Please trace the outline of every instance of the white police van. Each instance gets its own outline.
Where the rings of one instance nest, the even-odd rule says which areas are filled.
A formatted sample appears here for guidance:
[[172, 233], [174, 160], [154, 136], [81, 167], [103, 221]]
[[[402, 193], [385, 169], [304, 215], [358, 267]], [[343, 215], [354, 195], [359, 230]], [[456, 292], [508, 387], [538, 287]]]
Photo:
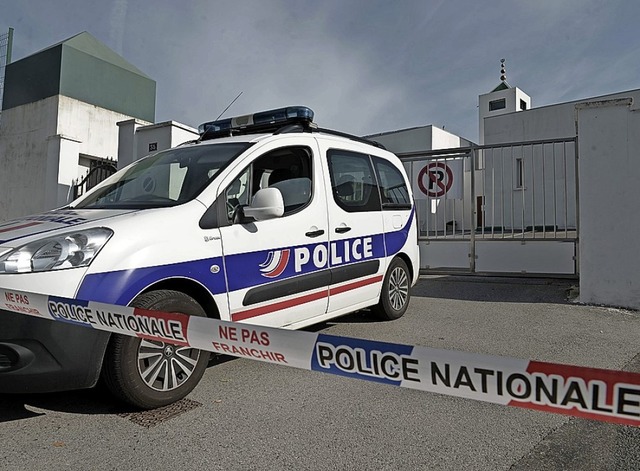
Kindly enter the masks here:
[[[65, 208], [0, 224], [0, 287], [17, 290], [292, 329], [297, 329], [367, 307], [383, 319], [397, 319], [405, 313], [419, 270], [416, 218], [410, 186], [398, 157], [362, 138], [318, 128], [313, 122], [313, 112], [307, 107], [289, 107], [202, 124], [199, 140], [153, 154], [126, 167]], [[209, 354], [195, 349], [109, 333], [2, 311], [0, 315], [0, 393], [46, 392], [93, 387], [101, 376], [113, 394], [140, 408], [158, 407], [182, 398], [196, 386], [208, 364]]]

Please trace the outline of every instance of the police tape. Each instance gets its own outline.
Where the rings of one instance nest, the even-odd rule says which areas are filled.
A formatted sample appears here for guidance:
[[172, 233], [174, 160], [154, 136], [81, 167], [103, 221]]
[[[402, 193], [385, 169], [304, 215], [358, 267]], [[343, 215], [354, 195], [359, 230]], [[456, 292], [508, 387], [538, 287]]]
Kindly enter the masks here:
[[294, 331], [142, 309], [10, 290], [0, 289], [0, 308], [13, 312], [100, 330], [201, 349], [207, 351], [303, 369], [317, 371], [463, 398], [627, 425], [640, 426], [640, 374], [636, 373], [533, 361], [342, 337], [304, 331]]

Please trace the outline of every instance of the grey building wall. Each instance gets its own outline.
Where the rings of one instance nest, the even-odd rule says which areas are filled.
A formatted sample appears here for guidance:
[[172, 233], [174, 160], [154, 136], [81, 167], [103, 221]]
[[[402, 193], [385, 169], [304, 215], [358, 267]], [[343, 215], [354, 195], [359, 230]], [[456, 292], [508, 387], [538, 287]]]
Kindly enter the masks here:
[[21, 60], [8, 65], [6, 71], [3, 111], [60, 94], [72, 98], [110, 110], [150, 122], [155, 121], [155, 104], [156, 86], [155, 82], [89, 34], [85, 32]]
[[134, 118], [145, 124], [152, 122], [155, 116], [155, 82], [88, 33], [82, 33], [7, 66], [2, 117], [0, 124], [0, 221], [58, 207], [67, 203], [70, 189], [80, 172], [80, 157], [97, 159], [116, 158], [118, 151], [118, 128], [116, 123]]
[[601, 100], [627, 97], [631, 97], [637, 102], [640, 98], [640, 90], [632, 90], [587, 99], [536, 108], [525, 111], [506, 114], [485, 118], [484, 122], [485, 136], [484, 143], [488, 145], [502, 143], [540, 140], [572, 137], [576, 137], [576, 118], [575, 105], [584, 101]]
[[579, 175], [580, 181], [580, 301], [586, 302], [640, 309], [640, 280], [638, 273], [640, 258], [637, 236], [640, 229], [640, 213], [637, 208], [640, 197], [640, 119], [640, 109], [636, 100], [624, 102], [593, 102], [578, 106], [577, 114], [580, 155]]
[[3, 111], [58, 95], [60, 88], [59, 80], [62, 61], [62, 47], [51, 48], [7, 65], [5, 73], [5, 90], [2, 105]]

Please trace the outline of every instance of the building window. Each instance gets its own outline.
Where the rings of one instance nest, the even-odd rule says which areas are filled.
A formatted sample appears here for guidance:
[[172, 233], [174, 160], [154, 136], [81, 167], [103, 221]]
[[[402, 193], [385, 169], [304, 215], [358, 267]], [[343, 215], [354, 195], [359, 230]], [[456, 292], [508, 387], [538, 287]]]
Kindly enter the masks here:
[[492, 101], [489, 102], [489, 111], [494, 111], [507, 108], [506, 107], [506, 99], [505, 98], [501, 99]]
[[515, 189], [524, 189], [524, 158], [515, 158]]
[[527, 110], [527, 105], [526, 101], [521, 99], [520, 102], [520, 110]]

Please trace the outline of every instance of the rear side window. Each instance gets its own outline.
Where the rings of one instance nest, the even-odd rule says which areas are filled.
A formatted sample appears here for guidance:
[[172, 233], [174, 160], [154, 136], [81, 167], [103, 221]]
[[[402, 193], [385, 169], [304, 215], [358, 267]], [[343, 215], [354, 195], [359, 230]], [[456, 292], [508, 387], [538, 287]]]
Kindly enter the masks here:
[[349, 212], [379, 211], [381, 207], [379, 193], [369, 155], [342, 150], [332, 149], [328, 151], [328, 159], [333, 197], [338, 206]]
[[373, 157], [374, 167], [375, 167], [378, 180], [383, 209], [411, 209], [412, 206], [405, 180], [401, 172], [395, 166], [383, 159], [377, 157]]

